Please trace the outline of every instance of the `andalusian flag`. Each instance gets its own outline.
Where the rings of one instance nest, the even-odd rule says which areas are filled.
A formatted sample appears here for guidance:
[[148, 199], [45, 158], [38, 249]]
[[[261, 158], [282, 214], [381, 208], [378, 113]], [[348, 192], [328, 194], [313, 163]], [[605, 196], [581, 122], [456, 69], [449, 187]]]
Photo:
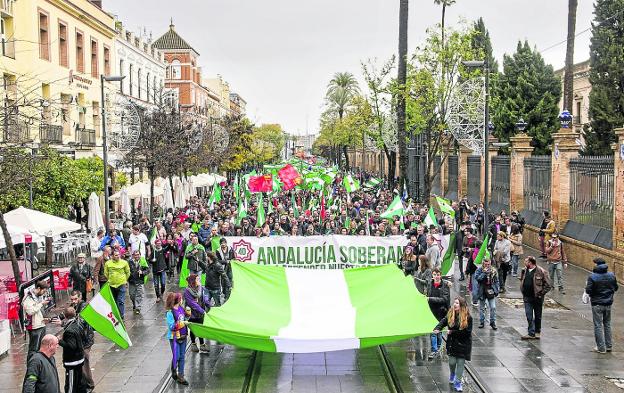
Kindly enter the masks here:
[[[197, 336], [245, 348], [267, 352], [298, 353], [320, 352], [370, 347], [422, 335], [429, 335], [438, 322], [431, 312], [426, 297], [418, 292], [410, 276], [406, 276], [392, 264], [379, 266], [339, 270], [298, 269], [232, 262], [233, 279], [236, 283], [229, 299], [223, 306], [211, 309], [205, 316], [203, 324], [189, 323], [190, 330]], [[388, 302], [388, 299], [402, 299], [397, 302]]]
[[392, 220], [394, 216], [400, 216], [400, 217], [404, 215], [404, 209], [400, 196], [397, 195], [392, 202], [388, 208], [380, 217], [383, 218], [390, 219]]
[[490, 258], [490, 254], [488, 249], [487, 246], [489, 242], [489, 234], [487, 234], [482, 244], [474, 261], [475, 266], [476, 265], [481, 265], [484, 257]]
[[257, 215], [256, 226], [258, 227], [262, 227], [265, 222], [266, 218], [265, 217], [265, 211], [263, 202], [262, 193], [260, 193], [258, 199], [258, 204]]
[[234, 186], [233, 186], [235, 197], [238, 204], [240, 201], [240, 188], [238, 174], [237, 174], [234, 181]]
[[214, 204], [220, 202], [221, 200], [221, 187], [217, 182], [214, 187], [213, 191], [210, 198], [209, 199], [208, 204], [212, 210], [213, 207], [214, 209]]
[[430, 207], [427, 215], [424, 220], [424, 222], [427, 228], [428, 228], [433, 225], [437, 227], [438, 225], [437, 219], [434, 212], [433, 207]]
[[375, 188], [381, 184], [381, 181], [373, 177], [372, 177], [364, 184], [364, 188], [367, 189], [371, 189]]
[[443, 253], [441, 265], [441, 272], [443, 276], [454, 276], [454, 261], [456, 253], [456, 241], [455, 233], [451, 233], [450, 235], [443, 235], [440, 240], [440, 244], [442, 253]]
[[452, 207], [449, 201], [443, 198], [436, 196], [436, 201], [437, 201], [441, 211], [444, 213], [449, 215], [454, 218], [455, 216], [455, 211]]
[[293, 191], [291, 194], [291, 202], [293, 210], [293, 213], [295, 218], [299, 218], [299, 210], [295, 199], [295, 195]]
[[243, 205], [243, 201], [241, 198], [238, 203], [238, 210], [237, 214], [236, 223], [239, 226], [243, 218], [247, 217], [247, 202], [246, 198]]
[[127, 333], [122, 319], [108, 284], [105, 284], [101, 289], [91, 300], [84, 309], [80, 312], [80, 316], [96, 331], [116, 344], [123, 349], [127, 349], [132, 343]]
[[359, 182], [355, 179], [349, 174], [347, 175], [346, 175], [343, 181], [343, 184], [345, 188], [348, 193], [354, 192], [361, 188]]

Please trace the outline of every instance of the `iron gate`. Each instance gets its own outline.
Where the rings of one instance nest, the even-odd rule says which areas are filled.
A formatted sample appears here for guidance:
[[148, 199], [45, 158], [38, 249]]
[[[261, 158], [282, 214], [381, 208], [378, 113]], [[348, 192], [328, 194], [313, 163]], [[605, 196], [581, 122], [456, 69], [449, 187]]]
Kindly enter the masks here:
[[543, 211], [550, 211], [551, 207], [551, 162], [552, 158], [549, 154], [548, 156], [539, 156], [525, 157], [524, 162], [523, 195], [524, 199], [524, 206], [523, 215], [527, 223], [539, 227], [542, 221], [542, 215]]
[[467, 193], [468, 199], [470, 204], [477, 204], [481, 202], [481, 156], [467, 156]]
[[458, 156], [454, 155], [449, 155], [447, 158], [447, 183], [448, 187], [445, 196], [449, 199], [453, 201], [458, 199]]
[[510, 156], [493, 156], [491, 162], [492, 172], [491, 187], [490, 212], [495, 215], [504, 209], [509, 214], [510, 184]]
[[431, 194], [440, 195], [441, 193], [441, 181], [440, 174], [441, 164], [441, 160], [440, 156], [435, 156], [433, 160], [433, 164], [432, 168], [431, 173], [436, 175], [431, 185]]

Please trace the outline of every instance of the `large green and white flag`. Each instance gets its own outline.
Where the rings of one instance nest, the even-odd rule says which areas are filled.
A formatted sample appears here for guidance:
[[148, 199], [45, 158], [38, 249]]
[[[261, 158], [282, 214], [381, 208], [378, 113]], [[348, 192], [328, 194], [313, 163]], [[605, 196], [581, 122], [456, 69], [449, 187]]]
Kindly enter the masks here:
[[381, 183], [381, 181], [380, 180], [373, 177], [372, 177], [367, 181], [365, 182], [364, 187], [366, 189], [373, 189], [380, 185]]
[[434, 212], [433, 207], [430, 207], [427, 215], [424, 220], [424, 222], [427, 228], [431, 227], [432, 225], [437, 227], [438, 225], [437, 219]]
[[[422, 335], [429, 335], [438, 322], [431, 312], [426, 298], [417, 291], [410, 276], [405, 277], [393, 264], [374, 267], [339, 270], [315, 270], [256, 265], [232, 262], [233, 278], [237, 284], [233, 289], [229, 300], [221, 307], [214, 308], [205, 316], [203, 324], [188, 324], [195, 335], [246, 348], [267, 352], [304, 353], [363, 348]], [[388, 299], [402, 299], [398, 303]]]
[[401, 198], [397, 195], [392, 202], [388, 208], [380, 217], [383, 218], [389, 219], [393, 219], [394, 216], [398, 216], [400, 217], [404, 215], [404, 207]]
[[351, 193], [349, 192], [354, 192], [360, 189], [360, 185], [358, 181], [357, 180], [353, 178], [351, 174], [347, 174], [343, 180], [343, 184], [346, 190], [346, 192]]
[[441, 252], [442, 258], [441, 267], [440, 269], [443, 276], [453, 276], [455, 271], [454, 266], [455, 266], [454, 261], [456, 254], [456, 241], [455, 233], [451, 233], [450, 235], [444, 235], [440, 237], [439, 241]]
[[262, 197], [262, 193], [260, 193], [258, 199], [258, 204], [256, 220], [256, 227], [262, 227], [264, 224], [266, 220], [263, 198]]
[[116, 344], [123, 349], [127, 349], [132, 343], [127, 333], [122, 319], [108, 284], [106, 284], [91, 300], [84, 309], [80, 312], [80, 316], [96, 331]]
[[441, 197], [436, 196], [436, 200], [442, 212], [449, 215], [454, 218], [455, 216], [455, 211], [452, 207], [450, 202], [447, 200]]
[[487, 246], [489, 242], [489, 234], [487, 234], [480, 248], [476, 257], [475, 256], [474, 264], [477, 265], [481, 265], [484, 257], [490, 258], [490, 254], [488, 249]]

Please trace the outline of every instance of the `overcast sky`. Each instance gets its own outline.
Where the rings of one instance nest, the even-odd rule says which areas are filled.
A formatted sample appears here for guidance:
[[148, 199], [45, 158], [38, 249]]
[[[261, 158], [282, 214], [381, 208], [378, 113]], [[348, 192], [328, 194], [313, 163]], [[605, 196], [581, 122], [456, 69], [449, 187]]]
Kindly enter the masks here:
[[[120, 17], [126, 28], [136, 31], [144, 27], [156, 38], [166, 32], [171, 17], [180, 35], [200, 53], [200, 63], [205, 77], [221, 74], [247, 102], [247, 113], [255, 123], [280, 123], [288, 132], [301, 134], [317, 132], [326, 85], [336, 71], [350, 71], [361, 79], [361, 61], [371, 58], [386, 59], [397, 52], [398, 22], [398, 0], [168, 0], [104, 0], [104, 9]], [[453, 25], [462, 19], [472, 21], [482, 16], [490, 32], [495, 54], [501, 64], [504, 53], [514, 53], [518, 40], [527, 40], [541, 51], [566, 39], [568, 0], [459, 0], [447, 10], [447, 25]], [[424, 41], [426, 28], [439, 22], [442, 8], [435, 5], [433, 0], [411, 0], [409, 14], [409, 52]], [[590, 27], [594, 0], [580, 0], [577, 15], [577, 34]], [[564, 66], [565, 42], [543, 52], [544, 59], [556, 68]], [[589, 58], [590, 30], [576, 38], [575, 63]]]

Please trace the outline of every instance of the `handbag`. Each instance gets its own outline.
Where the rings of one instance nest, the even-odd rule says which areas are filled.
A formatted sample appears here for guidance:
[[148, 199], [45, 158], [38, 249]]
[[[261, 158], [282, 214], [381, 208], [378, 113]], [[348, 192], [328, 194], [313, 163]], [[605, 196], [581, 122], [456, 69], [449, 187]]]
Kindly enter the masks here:
[[491, 288], [487, 288], [485, 291], [486, 298], [488, 299], [492, 299], [496, 297], [494, 290]]
[[[86, 292], [88, 293], [92, 291], [93, 289], [93, 282], [91, 278], [88, 278], [86, 281]], [[84, 300], [86, 300], [85, 298]]]

